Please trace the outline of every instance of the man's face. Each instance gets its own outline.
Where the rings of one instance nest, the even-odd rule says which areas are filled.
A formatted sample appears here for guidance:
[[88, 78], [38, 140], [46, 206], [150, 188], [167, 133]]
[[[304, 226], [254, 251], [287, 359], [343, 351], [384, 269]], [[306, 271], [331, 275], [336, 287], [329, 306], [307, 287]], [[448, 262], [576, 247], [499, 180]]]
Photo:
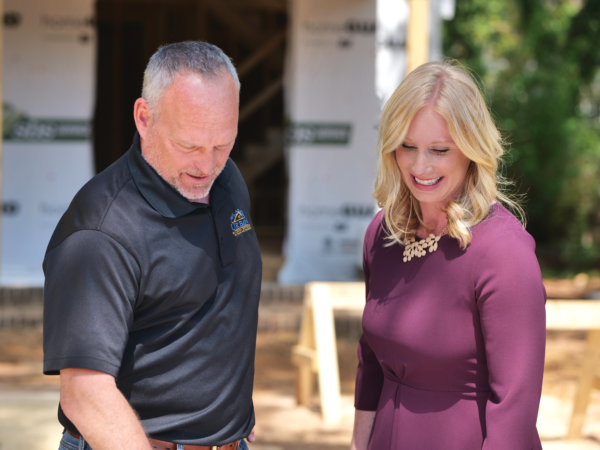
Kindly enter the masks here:
[[239, 102], [239, 94], [232, 77], [228, 74], [224, 74], [215, 80], [207, 80], [194, 75], [179, 75], [171, 86], [167, 88], [152, 114], [142, 98], [137, 101], [134, 113], [137, 127], [141, 137], [142, 154], [148, 162], [173, 188], [190, 201], [207, 201], [211, 186], [224, 167], [234, 144], [237, 133]]

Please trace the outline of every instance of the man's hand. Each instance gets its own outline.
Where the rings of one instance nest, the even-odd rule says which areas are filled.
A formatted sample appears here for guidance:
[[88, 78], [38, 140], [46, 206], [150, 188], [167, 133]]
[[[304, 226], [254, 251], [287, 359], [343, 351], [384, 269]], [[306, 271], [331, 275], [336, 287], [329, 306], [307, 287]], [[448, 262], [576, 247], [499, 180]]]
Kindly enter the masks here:
[[255, 440], [255, 429], [253, 428], [250, 433], [247, 439], [250, 443], [253, 443]]
[[117, 387], [113, 376], [98, 371], [83, 369], [64, 369], [60, 371], [61, 381], [61, 394], [60, 398], [62, 410], [94, 450], [152, 450], [147, 437], [134, 411]]

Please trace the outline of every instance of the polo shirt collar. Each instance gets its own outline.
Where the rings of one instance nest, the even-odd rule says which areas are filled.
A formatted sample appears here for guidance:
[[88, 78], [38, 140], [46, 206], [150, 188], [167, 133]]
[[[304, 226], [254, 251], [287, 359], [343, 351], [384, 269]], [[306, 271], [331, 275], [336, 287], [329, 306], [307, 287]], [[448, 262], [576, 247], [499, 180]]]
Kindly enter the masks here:
[[[140, 134], [136, 131], [132, 145], [128, 153], [128, 165], [135, 183], [139, 191], [152, 207], [163, 216], [169, 218], [177, 218], [190, 213], [195, 210], [208, 207], [208, 204], [192, 202], [186, 199], [173, 188], [151, 167], [143, 157], [141, 151]], [[229, 159], [223, 170], [216, 180], [211, 189], [211, 204], [214, 209], [218, 210], [229, 193], [229, 182], [232, 176], [231, 161]]]

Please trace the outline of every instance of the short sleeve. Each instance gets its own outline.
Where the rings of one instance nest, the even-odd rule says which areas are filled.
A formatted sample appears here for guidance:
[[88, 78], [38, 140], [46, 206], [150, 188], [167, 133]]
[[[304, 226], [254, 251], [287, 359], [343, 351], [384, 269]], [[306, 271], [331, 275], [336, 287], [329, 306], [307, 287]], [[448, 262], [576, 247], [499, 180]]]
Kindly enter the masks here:
[[[381, 394], [384, 378], [383, 371], [375, 353], [369, 345], [363, 333], [360, 339], [358, 347], [358, 358], [359, 362], [356, 379], [355, 390], [355, 408], [364, 411], [376, 411]], [[369, 293], [369, 285], [370, 271], [369, 266], [370, 256], [370, 250], [377, 235], [377, 231], [382, 219], [382, 214], [380, 211], [374, 218], [367, 230], [364, 242], [363, 253], [363, 267], [365, 279], [366, 296], [368, 299]]]
[[475, 269], [477, 276], [475, 287], [488, 366], [491, 391], [486, 407], [486, 436], [482, 450], [531, 450], [537, 437], [535, 428], [541, 394], [545, 348], [545, 292], [539, 267], [534, 251], [535, 245], [530, 235], [523, 230], [503, 232], [488, 246], [484, 257]]
[[57, 375], [62, 368], [81, 368], [95, 370], [117, 376], [133, 319], [133, 315], [141, 271], [136, 261], [124, 247], [109, 235], [97, 230], [82, 230], [71, 235], [56, 247], [47, 252], [44, 262], [45, 281], [44, 292], [44, 374]]

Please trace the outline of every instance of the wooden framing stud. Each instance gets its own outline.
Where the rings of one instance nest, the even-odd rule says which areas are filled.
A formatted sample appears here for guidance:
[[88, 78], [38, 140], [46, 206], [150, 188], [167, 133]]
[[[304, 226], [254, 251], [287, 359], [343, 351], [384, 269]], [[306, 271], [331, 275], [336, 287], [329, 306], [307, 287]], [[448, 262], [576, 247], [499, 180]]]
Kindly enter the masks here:
[[600, 357], [600, 330], [593, 330], [588, 332], [587, 344], [582, 366], [580, 378], [578, 383], [576, 395], [567, 438], [570, 440], [580, 439], [582, 432], [591, 393], [596, 381], [595, 370], [598, 364], [598, 360]]

